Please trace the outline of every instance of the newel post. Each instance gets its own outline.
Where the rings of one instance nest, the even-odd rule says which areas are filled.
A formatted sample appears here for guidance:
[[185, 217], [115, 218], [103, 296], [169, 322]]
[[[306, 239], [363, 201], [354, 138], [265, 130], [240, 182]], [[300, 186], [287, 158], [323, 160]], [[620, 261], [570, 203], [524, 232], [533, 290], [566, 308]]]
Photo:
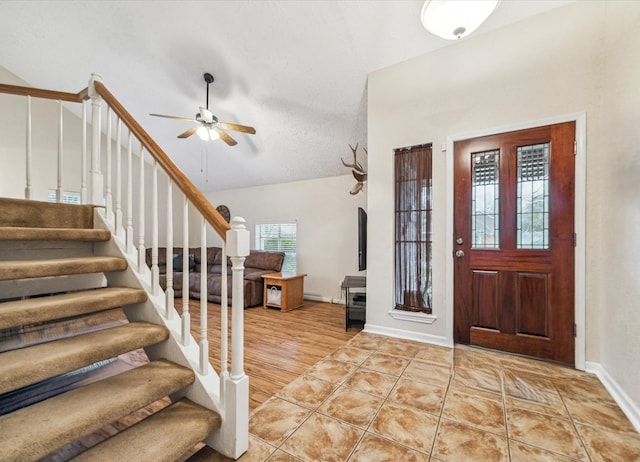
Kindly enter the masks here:
[[104, 182], [100, 164], [101, 160], [100, 154], [101, 140], [101, 109], [102, 99], [95, 90], [94, 83], [96, 81], [102, 82], [102, 77], [92, 72], [88, 87], [89, 94], [92, 106], [92, 135], [91, 154], [90, 177], [90, 204], [102, 206], [104, 197]]
[[225, 418], [235, 436], [232, 440], [233, 444], [230, 450], [232, 457], [238, 457], [247, 450], [248, 444], [249, 384], [249, 380], [244, 371], [244, 296], [243, 291], [244, 261], [250, 250], [250, 237], [243, 218], [234, 216], [230, 223], [231, 227], [226, 236], [226, 252], [232, 263], [232, 337], [231, 372], [227, 379], [227, 384], [225, 388]]

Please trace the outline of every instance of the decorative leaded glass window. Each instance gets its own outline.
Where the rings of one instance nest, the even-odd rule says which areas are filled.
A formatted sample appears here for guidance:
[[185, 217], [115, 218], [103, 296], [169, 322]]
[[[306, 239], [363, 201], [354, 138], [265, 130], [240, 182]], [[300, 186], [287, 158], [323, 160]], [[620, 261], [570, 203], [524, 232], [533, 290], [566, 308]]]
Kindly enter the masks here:
[[517, 239], [517, 249], [548, 249], [549, 245], [549, 142], [535, 145], [517, 147], [517, 222], [516, 231]]
[[471, 216], [472, 230], [472, 248], [500, 248], [499, 209], [499, 188], [500, 184], [499, 165], [500, 155], [498, 150], [472, 154], [472, 186], [471, 190], [472, 198]]

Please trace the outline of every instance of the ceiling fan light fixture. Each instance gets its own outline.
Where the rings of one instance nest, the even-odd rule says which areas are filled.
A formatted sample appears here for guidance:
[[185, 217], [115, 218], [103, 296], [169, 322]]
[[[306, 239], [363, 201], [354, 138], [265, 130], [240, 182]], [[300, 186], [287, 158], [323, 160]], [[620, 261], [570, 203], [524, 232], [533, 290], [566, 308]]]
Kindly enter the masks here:
[[197, 129], [196, 133], [197, 133], [201, 140], [206, 141], [212, 141], [216, 140], [220, 138], [220, 135], [214, 130], [210, 128], [204, 127], [206, 126], [202, 126]]
[[500, 0], [426, 0], [422, 8], [421, 17], [421, 21], [426, 30], [442, 38], [449, 40], [457, 40], [470, 34], [476, 30], [492, 13], [498, 5]]

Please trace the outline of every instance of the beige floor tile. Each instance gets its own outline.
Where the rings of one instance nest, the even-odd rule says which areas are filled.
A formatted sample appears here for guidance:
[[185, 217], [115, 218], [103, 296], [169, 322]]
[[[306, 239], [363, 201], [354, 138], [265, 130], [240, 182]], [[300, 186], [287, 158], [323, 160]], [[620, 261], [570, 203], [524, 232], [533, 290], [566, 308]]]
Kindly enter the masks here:
[[385, 398], [389, 393], [397, 381], [397, 377], [373, 371], [360, 368], [345, 382], [346, 386], [378, 397]]
[[365, 350], [348, 346], [344, 346], [336, 351], [327, 358], [332, 359], [356, 365], [361, 365], [371, 354], [371, 350]]
[[456, 367], [454, 374], [454, 381], [463, 386], [496, 393], [502, 393], [502, 383], [501, 372], [497, 370], [482, 368], [478, 368]]
[[467, 394], [481, 398], [496, 401], [502, 403], [503, 398], [502, 393], [493, 391], [485, 390], [477, 388], [471, 388], [461, 384], [463, 383], [459, 380], [456, 380], [455, 375], [448, 388], [448, 390], [456, 391], [458, 392]]
[[267, 442], [277, 446], [283, 442], [312, 412], [307, 409], [275, 397], [269, 399], [253, 412], [249, 419], [249, 432]]
[[511, 409], [507, 411], [509, 438], [580, 460], [588, 460], [585, 450], [575, 430], [571, 421], [536, 413], [521, 409]]
[[401, 377], [389, 396], [387, 400], [419, 409], [423, 411], [438, 415], [440, 414], [446, 393], [446, 388], [402, 377]]
[[325, 359], [317, 363], [306, 372], [306, 374], [331, 383], [335, 385], [339, 385], [344, 381], [358, 368], [354, 365], [343, 362], [330, 359]]
[[447, 393], [442, 413], [442, 417], [472, 426], [484, 431], [492, 432], [506, 437], [506, 427], [503, 406], [501, 402], [479, 398], [475, 396], [451, 390]]
[[414, 359], [409, 364], [402, 375], [404, 377], [444, 387], [448, 386], [452, 372], [451, 368], [443, 365]]
[[386, 402], [381, 409], [369, 428], [369, 431], [424, 453], [430, 453], [438, 422], [438, 417], [425, 412], [388, 402]]
[[438, 428], [434, 445], [433, 456], [444, 461], [479, 462], [509, 462], [508, 446], [506, 438], [470, 427], [463, 424], [442, 419]]
[[408, 358], [412, 358], [416, 355], [420, 348], [412, 342], [412, 343], [395, 340], [388, 340], [380, 344], [378, 351], [380, 353], [404, 357]]
[[556, 380], [556, 387], [562, 397], [579, 400], [586, 400], [595, 401], [615, 406], [617, 405], [609, 393], [596, 377], [591, 378], [567, 380]]
[[511, 462], [573, 462], [576, 460], [556, 453], [522, 443], [514, 440], [510, 440], [509, 443]]
[[562, 406], [562, 401], [553, 382], [544, 376], [523, 372], [518, 372], [507, 370], [503, 374], [504, 380], [504, 391], [505, 395], [550, 406]]
[[429, 462], [429, 456], [370, 433], [366, 433], [348, 462], [372, 462], [376, 461], [403, 462]]
[[363, 434], [364, 431], [331, 418], [315, 413], [286, 440], [280, 449], [294, 456], [307, 461], [346, 461]]
[[383, 400], [370, 394], [346, 387], [342, 387], [327, 399], [327, 401], [317, 410], [319, 412], [362, 428], [366, 428], [373, 419]]
[[289, 454], [281, 450], [277, 450], [267, 461], [268, 462], [301, 462], [301, 459], [296, 458]]
[[578, 431], [586, 445], [588, 454], [590, 455], [592, 462], [603, 462], [640, 461], [640, 434], [636, 433], [634, 434], [613, 432], [586, 425], [576, 424]]
[[636, 433], [635, 429], [624, 414], [619, 407], [592, 401], [563, 398], [571, 417], [577, 422], [616, 431]]
[[332, 384], [309, 375], [302, 375], [280, 390], [276, 395], [281, 398], [311, 409], [315, 409], [333, 392], [334, 388]]
[[409, 363], [408, 359], [390, 355], [378, 353], [373, 353], [367, 360], [362, 363], [361, 367], [392, 375], [399, 376], [404, 370]]
[[557, 405], [548, 405], [510, 397], [506, 396], [505, 399], [507, 410], [517, 408], [548, 415], [554, 417], [570, 419], [569, 415], [564, 405], [565, 404]]
[[416, 353], [415, 358], [416, 359], [443, 364], [449, 366], [453, 366], [453, 349], [436, 345], [425, 345], [419, 347], [419, 351]]
[[368, 350], [377, 350], [382, 342], [390, 338], [388, 337], [374, 334], [370, 334], [365, 332], [360, 332], [347, 343], [347, 346]]

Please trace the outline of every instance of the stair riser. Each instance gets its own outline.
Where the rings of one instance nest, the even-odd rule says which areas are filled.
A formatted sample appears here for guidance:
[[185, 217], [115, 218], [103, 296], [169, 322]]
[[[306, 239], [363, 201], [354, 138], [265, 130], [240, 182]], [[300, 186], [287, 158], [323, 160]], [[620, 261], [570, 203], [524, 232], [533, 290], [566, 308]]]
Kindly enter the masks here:
[[63, 276], [14, 280], [0, 281], [0, 300], [7, 299], [14, 299], [26, 296], [31, 296], [43, 294], [50, 294], [68, 291], [92, 289], [106, 286], [107, 282], [105, 275], [98, 273], [90, 273], [86, 274], [72, 275]]
[[0, 261], [18, 261], [42, 259], [51, 259], [72, 257], [94, 256], [93, 243], [89, 242], [62, 241], [58, 242], [42, 241], [0, 241]]

